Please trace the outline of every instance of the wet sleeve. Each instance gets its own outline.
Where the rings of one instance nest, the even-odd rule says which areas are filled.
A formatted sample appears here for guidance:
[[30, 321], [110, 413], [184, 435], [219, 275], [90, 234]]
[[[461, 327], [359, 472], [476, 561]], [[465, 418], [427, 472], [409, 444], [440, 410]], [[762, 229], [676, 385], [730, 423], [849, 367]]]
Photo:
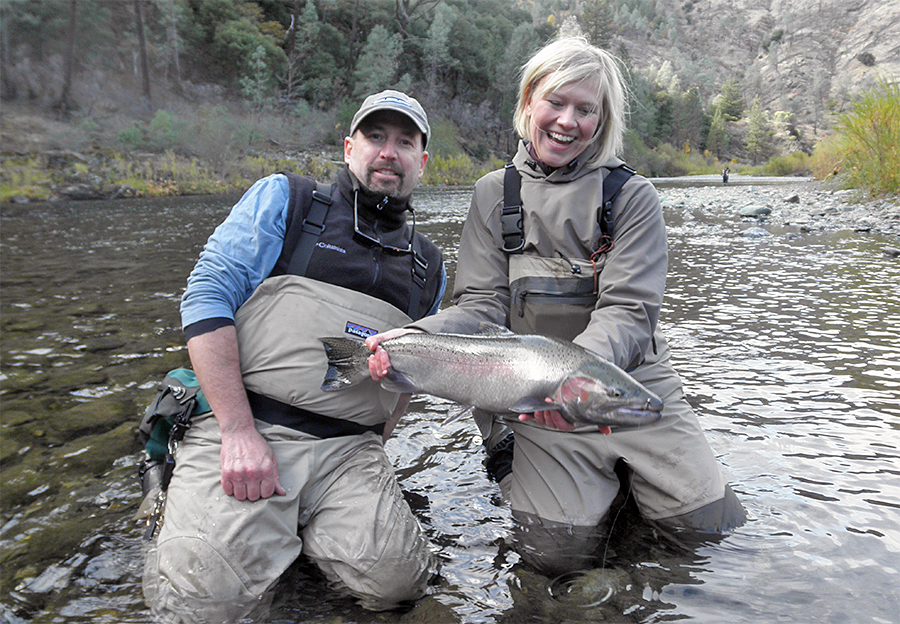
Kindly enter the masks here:
[[500, 177], [490, 174], [477, 183], [468, 214], [463, 226], [459, 248], [453, 294], [453, 305], [435, 315], [417, 322], [412, 326], [431, 333], [445, 332], [470, 334], [478, 331], [481, 323], [487, 322], [508, 326], [509, 295], [508, 274], [508, 260], [499, 243], [499, 208], [502, 201], [502, 171]]
[[657, 325], [664, 292], [668, 261], [665, 226], [658, 194], [650, 182], [643, 178], [635, 177], [623, 189], [615, 204], [624, 206], [614, 220], [615, 243], [600, 274], [598, 286], [598, 301], [588, 326], [574, 341], [627, 370], [637, 367], [653, 347], [652, 338]]
[[439, 311], [442, 300], [445, 293], [448, 279], [445, 262], [444, 264], [442, 261], [440, 278], [441, 282], [439, 286], [431, 309], [426, 314], [427, 317], [435, 314]]
[[256, 288], [271, 272], [281, 252], [284, 240], [286, 218], [289, 205], [289, 183], [285, 176], [276, 174], [257, 181], [243, 196], [209, 238], [187, 282], [187, 287], [181, 301], [182, 328], [186, 328], [209, 319], [233, 320], [235, 312], [250, 296]]

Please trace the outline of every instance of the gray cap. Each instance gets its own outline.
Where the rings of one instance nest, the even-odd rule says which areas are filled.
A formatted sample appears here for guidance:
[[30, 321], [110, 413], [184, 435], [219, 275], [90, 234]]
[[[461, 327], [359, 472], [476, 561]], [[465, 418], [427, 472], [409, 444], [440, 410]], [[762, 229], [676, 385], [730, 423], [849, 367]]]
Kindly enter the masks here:
[[350, 136], [354, 134], [362, 120], [372, 113], [381, 110], [390, 110], [402, 113], [410, 118], [425, 137], [426, 147], [430, 137], [430, 128], [425, 111], [416, 99], [398, 91], [392, 90], [386, 90], [367, 97], [352, 119], [350, 130]]

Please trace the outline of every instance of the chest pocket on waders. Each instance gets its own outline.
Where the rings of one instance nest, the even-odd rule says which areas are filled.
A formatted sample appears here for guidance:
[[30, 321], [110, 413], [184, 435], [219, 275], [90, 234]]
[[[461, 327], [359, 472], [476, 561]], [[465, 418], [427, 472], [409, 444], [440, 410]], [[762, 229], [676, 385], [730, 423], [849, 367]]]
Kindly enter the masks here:
[[510, 328], [516, 333], [537, 334], [571, 340], [586, 328], [597, 303], [596, 279], [605, 261], [605, 256], [601, 256], [595, 264], [585, 260], [562, 258], [548, 258], [522, 254], [509, 256], [509, 274], [511, 297]]

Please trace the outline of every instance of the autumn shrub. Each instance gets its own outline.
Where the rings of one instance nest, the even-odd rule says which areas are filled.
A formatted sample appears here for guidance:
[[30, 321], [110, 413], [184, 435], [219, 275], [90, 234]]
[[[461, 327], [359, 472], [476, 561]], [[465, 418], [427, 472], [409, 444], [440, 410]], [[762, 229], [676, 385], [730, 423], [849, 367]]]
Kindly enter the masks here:
[[422, 181], [426, 185], [448, 185], [471, 184], [475, 181], [473, 177], [477, 168], [475, 164], [466, 154], [443, 156], [439, 154], [431, 157], [428, 162]]
[[882, 79], [874, 88], [853, 104], [852, 109], [838, 118], [833, 134], [816, 146], [812, 160], [812, 169], [815, 176], [821, 179], [835, 173], [841, 173], [846, 188], [860, 188], [874, 195], [881, 195], [900, 191], [900, 84]]
[[49, 199], [50, 195], [51, 176], [46, 167], [39, 157], [34, 155], [23, 157], [4, 159], [0, 168], [0, 203], [9, 201], [15, 197], [26, 197], [33, 200], [44, 200]]
[[810, 158], [805, 152], [798, 151], [787, 155], [780, 155], [772, 158], [761, 168], [763, 175], [776, 176], [784, 176], [808, 174], [810, 170]]

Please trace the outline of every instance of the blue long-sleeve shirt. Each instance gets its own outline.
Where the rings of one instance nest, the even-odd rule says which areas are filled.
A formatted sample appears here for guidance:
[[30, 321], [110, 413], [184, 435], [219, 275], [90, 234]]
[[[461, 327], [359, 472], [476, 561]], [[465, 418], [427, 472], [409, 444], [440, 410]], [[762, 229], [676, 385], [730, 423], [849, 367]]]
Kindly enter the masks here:
[[[259, 180], [247, 191], [209, 238], [187, 282], [187, 287], [181, 302], [182, 327], [186, 328], [194, 324], [215, 319], [222, 320], [217, 325], [206, 327], [207, 331], [219, 326], [233, 323], [234, 314], [251, 295], [260, 283], [270, 275], [282, 251], [290, 205], [290, 188], [286, 175], [275, 174]], [[437, 313], [446, 285], [446, 271], [442, 266], [440, 287], [429, 314]]]

